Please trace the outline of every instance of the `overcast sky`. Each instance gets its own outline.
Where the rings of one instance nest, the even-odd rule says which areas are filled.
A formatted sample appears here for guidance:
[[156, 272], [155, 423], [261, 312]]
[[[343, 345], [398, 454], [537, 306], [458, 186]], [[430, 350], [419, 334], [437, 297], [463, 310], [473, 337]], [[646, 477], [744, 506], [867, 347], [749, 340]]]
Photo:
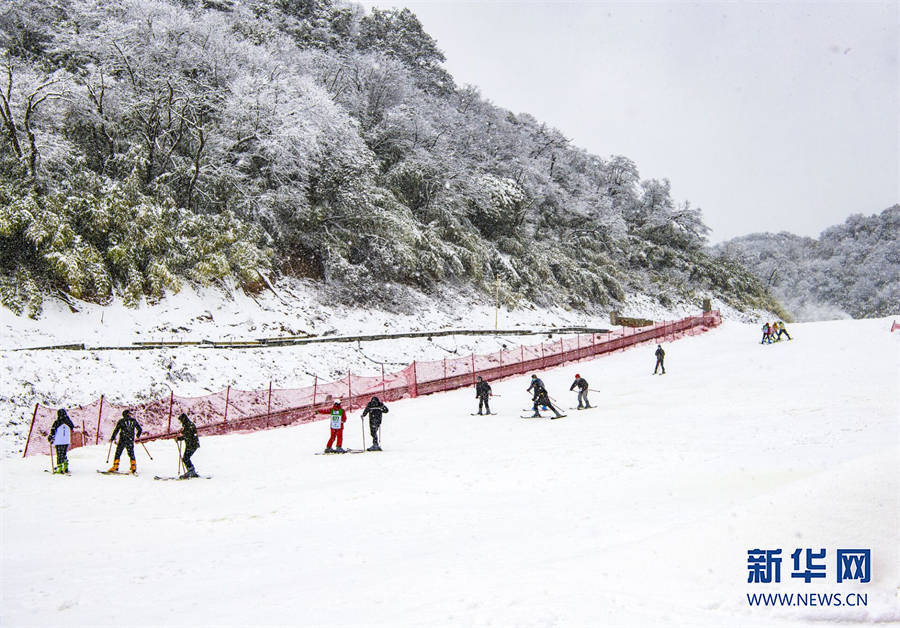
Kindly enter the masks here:
[[787, 231], [812, 237], [853, 213], [874, 214], [900, 201], [898, 34], [898, 2], [826, 2], [708, 3], [660, 2], [475, 2], [378, 0], [362, 2], [365, 7], [410, 7], [447, 57], [445, 65], [459, 84], [475, 84], [487, 100], [515, 112], [527, 112], [559, 129], [577, 146], [604, 157], [620, 153], [636, 162], [642, 178], [669, 178], [675, 199], [702, 208], [714, 242], [757, 231]]

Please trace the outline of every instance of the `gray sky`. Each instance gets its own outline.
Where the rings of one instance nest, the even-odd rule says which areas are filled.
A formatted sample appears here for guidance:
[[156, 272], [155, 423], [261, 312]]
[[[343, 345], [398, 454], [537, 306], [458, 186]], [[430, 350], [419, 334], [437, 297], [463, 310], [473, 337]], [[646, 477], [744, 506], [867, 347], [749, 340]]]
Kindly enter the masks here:
[[487, 100], [515, 112], [527, 112], [562, 131], [573, 143], [603, 157], [620, 153], [636, 162], [642, 178], [670, 178], [674, 198], [702, 208], [714, 242], [757, 231], [787, 231], [812, 237], [853, 213], [872, 214], [900, 201], [898, 34], [898, 2], [734, 3], [640, 2], [474, 2], [377, 0], [362, 2], [365, 7], [410, 7], [447, 57], [445, 65], [459, 84], [475, 84]]

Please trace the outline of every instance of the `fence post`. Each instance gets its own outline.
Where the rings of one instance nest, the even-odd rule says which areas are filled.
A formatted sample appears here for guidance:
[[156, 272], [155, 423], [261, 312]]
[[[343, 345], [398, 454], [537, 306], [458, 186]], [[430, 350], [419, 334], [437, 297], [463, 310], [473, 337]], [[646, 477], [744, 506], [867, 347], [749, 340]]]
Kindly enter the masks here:
[[230, 384], [227, 388], [226, 393], [226, 397], [224, 410], [224, 414], [223, 423], [227, 423], [227, 416], [228, 404], [230, 396]]
[[443, 360], [443, 379], [441, 385], [441, 390], [446, 391], [447, 381], [447, 380], [446, 357], [444, 357]]
[[317, 383], [317, 375], [314, 375], [313, 399], [313, 406], [315, 409], [316, 403]]
[[270, 420], [271, 410], [272, 386], [272, 380], [270, 381], [268, 392], [267, 412], [266, 419], [266, 426], [268, 429]]
[[99, 438], [101, 422], [102, 414], [104, 399], [104, 395], [101, 395], [98, 414], [97, 430], [95, 438], [95, 445], [99, 443]]
[[38, 407], [38, 403], [36, 403], [35, 406], [31, 423], [25, 447], [23, 453], [23, 459], [27, 454], [28, 447], [30, 443], [30, 439], [32, 432], [35, 420], [36, 420], [36, 415]]
[[472, 378], [473, 385], [475, 382], [475, 370], [474, 351], [471, 355]]
[[351, 385], [352, 377], [351, 373], [348, 368], [348, 399], [347, 412], [352, 408], [352, 389]]
[[171, 421], [173, 408], [174, 392], [170, 390], [170, 403], [168, 417], [168, 422], [167, 429], [166, 433], [167, 435], [171, 433]]
[[412, 363], [412, 380], [410, 388], [410, 396], [413, 398], [417, 397], [417, 381], [416, 364], [415, 359]]
[[381, 364], [382, 378], [382, 393], [383, 397], [386, 397], [385, 378], [384, 363]]
[[543, 371], [545, 364], [545, 360], [544, 343], [542, 342], [540, 346], [541, 346], [541, 368]]

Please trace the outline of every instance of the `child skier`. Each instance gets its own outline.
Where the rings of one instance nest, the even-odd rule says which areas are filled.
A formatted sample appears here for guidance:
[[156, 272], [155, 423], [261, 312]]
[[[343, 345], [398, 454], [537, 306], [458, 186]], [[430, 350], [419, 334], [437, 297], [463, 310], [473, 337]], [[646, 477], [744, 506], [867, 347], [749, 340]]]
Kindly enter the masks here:
[[791, 338], [787, 331], [783, 322], [779, 321], [777, 323], [778, 327], [777, 338], [779, 341], [782, 334], [786, 335], [788, 340], [791, 340]]
[[182, 459], [185, 466], [185, 473], [179, 477], [183, 479], [199, 477], [192, 462], [191, 457], [200, 446], [195, 424], [189, 418], [184, 412], [178, 418], [182, 425], [182, 434], [175, 439], [178, 441], [182, 441], [186, 444]]
[[[532, 393], [533, 402], [537, 400], [539, 390], [543, 389], [544, 385], [541, 379], [537, 377], [538, 376], [532, 373], [530, 386], [526, 390]], [[544, 410], [548, 409], [547, 405], [542, 405]]]
[[370, 427], [370, 431], [373, 441], [373, 445], [367, 451], [382, 451], [379, 442], [379, 431], [382, 420], [382, 414], [389, 411], [387, 407], [381, 402], [377, 396], [373, 396], [363, 411], [362, 417], [369, 416]]
[[492, 394], [491, 386], [478, 375], [476, 385], [476, 397], [479, 401], [478, 414], [491, 414], [491, 411], [489, 407], [489, 398]]
[[[318, 414], [326, 414], [330, 415], [331, 434], [325, 449], [324, 453], [344, 453], [342, 446], [343, 427], [346, 420], [346, 412], [341, 406], [341, 400], [335, 399], [332, 409], [319, 409]], [[336, 441], [337, 447], [332, 450], [332, 444]]]
[[68, 469], [67, 450], [71, 442], [71, 437], [74, 426], [64, 409], [58, 409], [57, 418], [51, 427], [48, 439], [56, 449], [56, 465], [52, 473], [69, 473]]
[[136, 438], [139, 438], [143, 431], [142, 427], [132, 416], [130, 410], [123, 410], [122, 417], [117, 423], [109, 441], [115, 440], [117, 435], [119, 436], [114, 459], [112, 467], [106, 472], [113, 473], [118, 471], [120, 459], [122, 452], [127, 449], [130, 459], [130, 473], [136, 473], [136, 462], [134, 450], [134, 443]]
[[771, 330], [770, 326], [767, 321], [762, 327], [762, 339], [760, 344], [771, 343]]
[[660, 367], [662, 370], [661, 374], [665, 374], [664, 359], [665, 355], [665, 351], [661, 347], [661, 345], [658, 345], [656, 350], [655, 355], [657, 359], [653, 374], [657, 374], [657, 371]]
[[589, 403], [587, 395], [589, 383], [578, 374], [575, 375], [575, 380], [570, 387], [570, 391], [573, 391], [578, 386], [578, 404], [577, 409], [584, 409], [593, 407]]
[[534, 399], [533, 413], [532, 418], [541, 418], [538, 409], [540, 405], [544, 410], [549, 409], [553, 411], [557, 418], [564, 416], [557, 409], [550, 401], [548, 393], [543, 386], [536, 392]]

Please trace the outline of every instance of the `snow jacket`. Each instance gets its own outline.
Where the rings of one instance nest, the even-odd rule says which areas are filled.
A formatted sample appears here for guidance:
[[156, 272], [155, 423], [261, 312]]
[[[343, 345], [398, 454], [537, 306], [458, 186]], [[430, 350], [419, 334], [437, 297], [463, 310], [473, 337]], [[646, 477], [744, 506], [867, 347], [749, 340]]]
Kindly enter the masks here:
[[133, 417], [124, 417], [118, 421], [112, 434], [110, 440], [115, 440], [118, 434], [121, 442], [132, 442], [142, 434], [143, 430], [139, 423]]
[[492, 394], [492, 390], [490, 386], [486, 381], [483, 380], [476, 383], [476, 398], [482, 398], [490, 396]]
[[52, 425], [49, 435], [49, 439], [53, 445], [71, 445], [71, 434], [74, 429], [74, 425], [66, 414], [62, 414]]
[[660, 347], [656, 350], [655, 355], [659, 361], [663, 359], [665, 355], [665, 351]]
[[540, 378], [533, 378], [530, 385], [526, 390], [530, 392], [533, 391], [533, 395], [536, 397], [539, 393], [539, 391], [544, 389], [544, 384]]
[[331, 429], [342, 429], [343, 425], [346, 421], [346, 412], [341, 406], [335, 406], [328, 409], [322, 409], [318, 410], [318, 414], [328, 414], [331, 418]]
[[570, 387], [570, 392], [577, 386], [581, 392], [582, 391], [587, 390], [589, 385], [587, 381], [582, 377], [576, 379]]
[[182, 435], [176, 437], [176, 440], [185, 442], [186, 447], [189, 449], [196, 449], [200, 447], [199, 440], [196, 429], [196, 426], [189, 420], [181, 422], [183, 426]]
[[389, 412], [388, 408], [381, 401], [374, 397], [366, 406], [362, 413], [362, 417], [369, 416], [371, 421], [380, 422], [382, 418], [382, 414]]

